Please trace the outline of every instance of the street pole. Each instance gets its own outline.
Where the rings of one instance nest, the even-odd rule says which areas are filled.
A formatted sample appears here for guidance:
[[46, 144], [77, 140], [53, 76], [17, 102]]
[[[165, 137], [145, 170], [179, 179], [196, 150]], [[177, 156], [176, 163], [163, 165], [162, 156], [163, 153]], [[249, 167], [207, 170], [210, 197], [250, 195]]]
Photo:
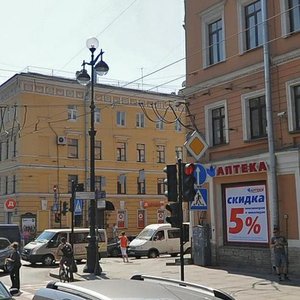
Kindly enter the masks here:
[[182, 181], [183, 174], [182, 176], [183, 172], [182, 167], [183, 167], [182, 160], [180, 159], [178, 159], [178, 181], [179, 185], [178, 194], [179, 205], [180, 231], [180, 261], [181, 277], [181, 281], [184, 281], [184, 255], [183, 257], [184, 252], [183, 248], [184, 244], [183, 237], [184, 232], [183, 231], [183, 211], [182, 207], [183, 199], [183, 179]]
[[[87, 261], [83, 271], [87, 273], [93, 273], [96, 275], [101, 275], [102, 270], [99, 264], [99, 260], [96, 259], [96, 254], [98, 251], [98, 245], [95, 232], [96, 216], [96, 212], [95, 187], [95, 138], [96, 132], [94, 126], [94, 119], [95, 109], [94, 96], [95, 70], [100, 76], [107, 74], [109, 68], [107, 64], [102, 60], [103, 53], [102, 49], [96, 58], [94, 58], [94, 53], [97, 48], [99, 44], [98, 40], [95, 38], [91, 38], [87, 40], [86, 44], [91, 53], [91, 60], [88, 64], [84, 61], [82, 65], [83, 69], [80, 71], [76, 72], [76, 78], [79, 83], [83, 85], [91, 84], [91, 96], [90, 113], [91, 121], [89, 133], [90, 139], [90, 192], [95, 195], [90, 199], [89, 216], [89, 225], [90, 223], [87, 251]], [[91, 65], [91, 78], [87, 73], [85, 69], [85, 65]], [[99, 62], [100, 63], [96, 63], [99, 57], [101, 58]]]
[[[87, 260], [86, 265], [83, 272], [89, 273], [93, 273], [96, 275], [100, 275], [102, 271], [98, 261], [96, 261], [96, 251], [98, 251], [98, 245], [96, 245], [95, 224], [95, 219], [96, 201], [94, 196], [90, 201], [90, 222], [89, 239], [87, 249]], [[94, 61], [94, 52], [97, 48], [90, 48], [91, 54], [91, 99], [90, 110], [91, 124], [89, 133], [90, 137], [90, 192], [95, 193], [95, 138], [96, 132], [94, 126], [94, 115], [95, 111], [94, 94], [94, 83], [95, 79], [94, 66], [95, 62]]]
[[73, 180], [72, 183], [72, 188], [71, 195], [72, 195], [70, 199], [70, 209], [69, 209], [71, 213], [71, 233], [70, 242], [72, 246], [73, 252], [74, 250], [74, 204], [76, 193], [76, 184]]

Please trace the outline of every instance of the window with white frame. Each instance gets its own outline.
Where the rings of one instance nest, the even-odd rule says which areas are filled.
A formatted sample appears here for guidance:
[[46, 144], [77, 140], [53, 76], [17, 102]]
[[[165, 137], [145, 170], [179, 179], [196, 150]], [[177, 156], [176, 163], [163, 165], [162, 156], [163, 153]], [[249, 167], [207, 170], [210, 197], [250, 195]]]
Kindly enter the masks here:
[[10, 142], [9, 144], [9, 139], [7, 139], [6, 142], [6, 149], [5, 154], [6, 152], [5, 159], [9, 159], [9, 152], [10, 146], [9, 148]]
[[157, 145], [156, 147], [157, 151], [156, 149], [157, 155], [157, 162], [160, 163], [165, 163], [165, 146], [163, 145]]
[[101, 112], [100, 108], [98, 108], [96, 107], [94, 111], [94, 117], [95, 123], [100, 123], [101, 121]]
[[76, 120], [77, 118], [77, 106], [75, 105], [68, 105], [68, 120]]
[[224, 4], [222, 3], [212, 7], [205, 11], [201, 15], [201, 20], [203, 52], [203, 66], [206, 67], [217, 63], [225, 60], [225, 51], [224, 30], [225, 26], [224, 19]]
[[102, 191], [106, 184], [106, 178], [103, 176], [95, 176], [95, 189], [99, 191]]
[[12, 186], [12, 193], [16, 193], [16, 175], [13, 175], [12, 181], [13, 179]]
[[177, 132], [181, 132], [182, 130], [182, 126], [179, 120], [177, 119], [175, 122], [175, 131]]
[[293, 80], [286, 83], [287, 104], [288, 110], [288, 121], [289, 131], [291, 132], [295, 131], [300, 130], [300, 78]]
[[262, 45], [262, 29], [263, 25], [262, 21], [261, 0], [255, 0], [257, 1], [249, 0], [238, 0], [237, 4], [239, 13], [239, 30], [240, 34], [239, 38], [240, 46], [240, 52], [242, 53], [249, 50], [256, 48]]
[[157, 178], [157, 194], [159, 195], [163, 195], [165, 193], [166, 189], [166, 185], [164, 183], [164, 178]]
[[126, 123], [125, 116], [125, 112], [121, 111], [117, 111], [117, 125], [120, 126], [125, 126], [125, 121]]
[[126, 161], [126, 142], [117, 142], [117, 161]]
[[122, 174], [118, 176], [117, 185], [117, 194], [126, 194], [126, 175], [124, 174]]
[[78, 182], [78, 175], [68, 175], [68, 193], [71, 193], [72, 191], [72, 183], [73, 181], [76, 185]]
[[96, 140], [95, 143], [95, 159], [98, 160], [102, 160], [102, 142], [100, 140]]
[[145, 144], [137, 144], [137, 162], [145, 162]]
[[17, 151], [17, 136], [14, 136], [13, 141], [13, 157], [16, 157]]
[[223, 100], [212, 104], [205, 106], [205, 115], [206, 141], [210, 147], [229, 143], [229, 135], [228, 120], [227, 101]]
[[8, 176], [5, 176], [5, 195], [7, 195], [8, 194], [8, 190], [9, 180]]
[[243, 130], [243, 136], [244, 140], [252, 140], [267, 137], [267, 130], [266, 109], [265, 96], [264, 91], [257, 91], [242, 96], [242, 100]]
[[138, 176], [137, 178], [137, 194], [146, 194], [146, 185], [145, 178], [142, 179], [144, 180], [140, 180], [140, 179]]
[[281, 23], [283, 36], [286, 35], [299, 31], [300, 31], [300, 0], [280, 0], [281, 10]]
[[175, 146], [175, 151], [176, 157], [177, 159], [181, 159], [182, 161], [183, 157], [183, 147], [181, 146]]
[[67, 139], [68, 145], [68, 158], [78, 158], [78, 139], [67, 138], [69, 139]]
[[137, 113], [136, 116], [136, 127], [139, 128], [144, 128], [145, 126], [145, 115], [142, 113]]
[[156, 122], [156, 129], [161, 130], [165, 129], [164, 128], [164, 123], [162, 119], [158, 119]]

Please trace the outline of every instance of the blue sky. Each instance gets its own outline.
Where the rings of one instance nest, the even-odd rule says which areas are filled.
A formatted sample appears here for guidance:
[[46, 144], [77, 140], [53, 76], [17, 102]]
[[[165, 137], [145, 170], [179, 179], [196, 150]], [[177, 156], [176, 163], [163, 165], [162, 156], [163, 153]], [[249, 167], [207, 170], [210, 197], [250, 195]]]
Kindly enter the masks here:
[[[16, 73], [27, 70], [51, 74], [51, 70], [54, 70], [53, 74], [74, 77], [75, 72], [80, 69], [83, 60], [89, 61], [90, 53], [85, 44], [88, 38], [94, 36], [98, 38], [100, 46], [105, 51], [104, 59], [110, 68], [109, 73], [101, 79], [103, 83], [117, 83], [121, 86], [128, 82], [136, 80], [135, 85], [148, 91], [154, 86], [161, 85], [160, 90], [167, 92], [181, 88], [181, 84], [184, 80], [185, 68], [185, 42], [183, 25], [184, 19], [184, 0], [49, 0], [6, 0], [1, 3], [2, 16], [0, 20], [1, 32], [0, 63], [0, 85]], [[156, 71], [169, 65], [171, 66], [160, 71]], [[150, 76], [145, 75], [155, 72]], [[141, 80], [142, 75], [146, 77]], [[171, 83], [176, 78], [180, 78]]]

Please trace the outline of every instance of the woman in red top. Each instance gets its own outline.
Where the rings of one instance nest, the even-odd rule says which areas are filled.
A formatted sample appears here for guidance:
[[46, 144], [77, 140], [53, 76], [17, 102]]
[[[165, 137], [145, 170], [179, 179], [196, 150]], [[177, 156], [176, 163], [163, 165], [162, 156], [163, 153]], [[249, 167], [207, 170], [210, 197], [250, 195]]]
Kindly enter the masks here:
[[122, 257], [124, 262], [125, 262], [125, 258], [127, 263], [128, 261], [129, 263], [128, 259], [127, 250], [128, 242], [127, 235], [126, 237], [124, 230], [119, 237], [120, 241], [120, 245]]

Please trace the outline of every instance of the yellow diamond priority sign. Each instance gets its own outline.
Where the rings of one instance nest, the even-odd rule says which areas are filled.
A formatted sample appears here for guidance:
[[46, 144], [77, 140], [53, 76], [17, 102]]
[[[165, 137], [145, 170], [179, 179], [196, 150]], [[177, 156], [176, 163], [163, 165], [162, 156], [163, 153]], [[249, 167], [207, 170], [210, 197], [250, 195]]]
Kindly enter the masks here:
[[205, 141], [198, 132], [194, 131], [185, 143], [184, 145], [190, 154], [198, 161], [204, 154], [208, 147], [207, 143]]

